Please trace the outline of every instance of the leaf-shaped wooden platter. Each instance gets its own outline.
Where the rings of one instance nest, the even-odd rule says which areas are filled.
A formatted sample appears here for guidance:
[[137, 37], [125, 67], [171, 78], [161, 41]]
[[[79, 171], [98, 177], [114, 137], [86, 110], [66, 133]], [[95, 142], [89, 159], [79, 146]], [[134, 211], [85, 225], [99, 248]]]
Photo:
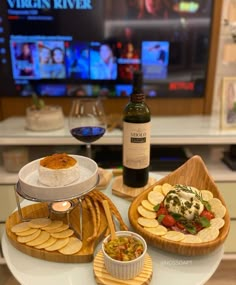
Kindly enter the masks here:
[[[41, 259], [49, 261], [61, 262], [68, 263], [80, 263], [91, 262], [94, 257], [94, 250], [100, 240], [104, 237], [104, 233], [107, 227], [107, 222], [105, 214], [103, 209], [101, 207], [101, 224], [96, 238], [89, 242], [88, 243], [87, 238], [93, 234], [93, 224], [91, 221], [91, 214], [87, 208], [83, 203], [83, 244], [82, 248], [78, 253], [71, 255], [64, 255], [56, 251], [49, 252], [43, 249], [37, 249], [18, 242], [15, 234], [11, 232], [11, 228], [15, 225], [21, 222], [18, 212], [18, 210], [9, 216], [6, 222], [6, 232], [9, 240], [13, 246], [22, 252], [28, 255]], [[36, 203], [22, 208], [22, 212], [24, 217], [30, 219], [35, 218], [46, 217], [49, 215], [47, 203]], [[80, 225], [79, 224], [79, 208], [77, 207], [70, 213], [70, 221], [74, 228], [79, 232]], [[66, 217], [54, 216], [53, 219], [62, 220], [66, 223]]]
[[[148, 243], [160, 249], [177, 254], [189, 256], [205, 255], [213, 251], [222, 244], [223, 244], [229, 232], [230, 224], [230, 217], [225, 203], [214, 181], [208, 171], [201, 157], [196, 155], [195, 155], [177, 169], [157, 182], [135, 198], [135, 200], [130, 205], [128, 214], [129, 220], [135, 231], [144, 237]], [[226, 213], [224, 217], [225, 225], [220, 229], [220, 233], [216, 239], [208, 242], [196, 243], [187, 243], [172, 241], [165, 239], [160, 236], [155, 235], [145, 230], [137, 221], [140, 215], [137, 210], [138, 206], [141, 204], [142, 200], [147, 199], [148, 193], [157, 185], [161, 185], [168, 182], [170, 185], [181, 184], [192, 186], [201, 189], [205, 189], [211, 191], [214, 197], [220, 199], [222, 203], [226, 208]]]

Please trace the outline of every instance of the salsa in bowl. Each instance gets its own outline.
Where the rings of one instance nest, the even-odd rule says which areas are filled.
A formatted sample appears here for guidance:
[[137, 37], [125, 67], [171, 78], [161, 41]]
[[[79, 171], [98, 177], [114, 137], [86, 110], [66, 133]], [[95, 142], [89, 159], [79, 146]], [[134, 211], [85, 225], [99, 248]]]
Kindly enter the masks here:
[[109, 274], [114, 277], [118, 279], [123, 279], [123, 280], [135, 278], [142, 270], [144, 265], [144, 261], [145, 255], [147, 251], [147, 245], [145, 240], [138, 234], [133, 232], [127, 231], [116, 231], [117, 238], [111, 241], [111, 235], [105, 238], [102, 244], [102, 249], [104, 260], [105, 267]]

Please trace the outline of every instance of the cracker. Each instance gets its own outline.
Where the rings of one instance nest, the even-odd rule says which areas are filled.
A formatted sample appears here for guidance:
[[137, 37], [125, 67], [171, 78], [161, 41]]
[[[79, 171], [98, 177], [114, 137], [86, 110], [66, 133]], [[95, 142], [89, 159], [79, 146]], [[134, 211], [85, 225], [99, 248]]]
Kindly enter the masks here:
[[50, 238], [50, 234], [49, 233], [45, 231], [41, 231], [41, 232], [38, 237], [31, 241], [26, 243], [26, 245], [31, 246], [36, 246], [41, 244], [45, 242]]
[[172, 241], [180, 241], [184, 239], [185, 237], [185, 235], [183, 233], [175, 231], [168, 231], [165, 235], [161, 236], [164, 238]]
[[34, 233], [39, 229], [36, 228], [29, 228], [28, 230], [21, 232], [16, 232], [16, 235], [19, 236], [25, 236], [30, 235]]
[[155, 205], [159, 204], [163, 201], [164, 197], [164, 195], [159, 192], [154, 191], [150, 191], [148, 194], [148, 200], [151, 204]]
[[161, 225], [159, 225], [155, 227], [144, 227], [145, 230], [155, 235], [160, 236], [165, 235], [167, 232], [167, 228]]
[[225, 222], [224, 219], [217, 217], [218, 218], [214, 218], [210, 220], [210, 223], [211, 227], [216, 227], [214, 228], [220, 229], [224, 226]]
[[30, 235], [24, 236], [19, 236], [17, 237], [17, 241], [21, 243], [26, 243], [31, 241], [35, 239], [40, 235], [41, 231], [39, 228], [36, 232]]
[[151, 211], [146, 209], [141, 205], [139, 206], [138, 206], [137, 210], [139, 214], [143, 217], [151, 219], [155, 219], [156, 217], [156, 212]]
[[29, 223], [30, 227], [33, 228], [42, 228], [49, 225], [52, 221], [51, 219], [47, 218], [35, 218], [37, 219], [32, 219]]
[[50, 246], [45, 248], [46, 251], [51, 251], [49, 252], [59, 250], [65, 246], [66, 246], [69, 241], [69, 237], [65, 238], [57, 239], [55, 243], [54, 243]]
[[52, 233], [58, 233], [68, 229], [69, 227], [69, 225], [67, 224], [63, 224], [59, 227], [54, 229], [50, 229], [50, 231], [48, 228], [47, 232]]
[[219, 233], [219, 230], [216, 228], [210, 226], [210, 227], [202, 229], [202, 230], [197, 233], [197, 235], [202, 241], [203, 242], [208, 242], [214, 240], [218, 237]]
[[212, 191], [211, 193], [209, 190], [201, 190], [201, 193], [203, 200], [208, 201], [212, 199], [213, 197]]
[[47, 247], [49, 247], [54, 244], [57, 240], [57, 239], [51, 236], [50, 236], [48, 240], [45, 242], [39, 245], [35, 246], [35, 248], [39, 249], [43, 249]]
[[187, 234], [189, 235], [185, 235], [184, 239], [181, 240], [181, 242], [188, 243], [201, 243], [202, 241], [200, 237], [196, 235]]
[[68, 229], [66, 230], [65, 230], [61, 232], [55, 233], [51, 233], [51, 236], [58, 239], [62, 239], [72, 236], [74, 232], [72, 229]]
[[222, 218], [224, 217], [226, 213], [226, 209], [224, 205], [222, 204], [217, 206], [211, 207], [211, 209], [215, 216], [215, 218]]
[[24, 232], [25, 231], [30, 229], [30, 227], [29, 222], [23, 222], [19, 223], [15, 225], [12, 227], [11, 228], [11, 232], [16, 233]]
[[138, 224], [139, 224], [144, 227], [155, 227], [159, 225], [158, 221], [155, 219], [150, 219], [142, 217], [139, 217], [137, 220]]
[[222, 203], [220, 199], [216, 198], [213, 198], [208, 201], [211, 206], [212, 207], [216, 207], [222, 205]]
[[173, 186], [168, 183], [164, 183], [162, 186], [162, 192], [165, 197], [167, 195], [169, 191], [173, 189]]
[[62, 226], [63, 225], [63, 221], [59, 220], [52, 220], [52, 222], [48, 225], [42, 228], [42, 229], [46, 231], [50, 231], [58, 228]]
[[70, 236], [69, 241], [66, 246], [62, 247], [64, 248], [59, 249], [59, 252], [65, 255], [69, 255], [76, 254], [78, 252], [79, 252], [82, 247], [82, 241], [74, 237], [71, 237]]
[[157, 185], [153, 187], [152, 191], [161, 192], [159, 193], [163, 194], [162, 189], [162, 185]]
[[149, 201], [145, 199], [146, 200], [142, 200], [141, 205], [146, 209], [150, 211], [151, 211], [155, 212], [154, 207], [154, 205], [149, 202]]

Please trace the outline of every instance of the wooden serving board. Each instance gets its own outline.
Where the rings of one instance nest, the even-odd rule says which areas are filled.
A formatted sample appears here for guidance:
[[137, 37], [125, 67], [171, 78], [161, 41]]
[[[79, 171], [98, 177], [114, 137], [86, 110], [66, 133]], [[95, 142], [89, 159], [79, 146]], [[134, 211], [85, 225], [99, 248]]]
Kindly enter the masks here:
[[[139, 195], [131, 204], [128, 212], [129, 220], [135, 231], [145, 238], [148, 243], [153, 245], [160, 249], [177, 254], [189, 256], [205, 255], [213, 251], [221, 245], [223, 244], [228, 235], [230, 227], [230, 219], [228, 210], [223, 198], [214, 181], [208, 171], [203, 161], [199, 155], [195, 155], [181, 166], [171, 173], [158, 181], [153, 185]], [[211, 191], [214, 197], [220, 199], [222, 203], [226, 208], [226, 213], [224, 217], [225, 224], [220, 230], [219, 236], [214, 240], [208, 242], [196, 243], [182, 243], [175, 241], [171, 241], [150, 233], [143, 228], [137, 221], [140, 215], [137, 210], [138, 206], [141, 204], [142, 200], [147, 199], [148, 193], [157, 185], [163, 185], [164, 183], [168, 183], [172, 185], [181, 184], [195, 187], [202, 190], [204, 189]]]
[[93, 265], [95, 279], [98, 285], [128, 285], [126, 284], [135, 285], [148, 285], [150, 282], [152, 278], [152, 271], [153, 273], [152, 266], [152, 262], [151, 257], [147, 254], [146, 254], [144, 262], [144, 267], [141, 273], [133, 279], [129, 280], [123, 280], [112, 277], [107, 271], [104, 265], [104, 261], [102, 251], [99, 251], [94, 260], [94, 267]]
[[[94, 257], [94, 249], [104, 236], [104, 234], [107, 228], [107, 222], [104, 210], [100, 205], [101, 221], [101, 225], [98, 232], [96, 239], [95, 239], [87, 243], [87, 238], [93, 234], [93, 226], [91, 214], [85, 203], [83, 203], [83, 223], [82, 227], [83, 233], [83, 245], [81, 250], [77, 254], [71, 255], [63, 255], [57, 251], [51, 252], [44, 250], [40, 250], [26, 245], [18, 242], [15, 234], [11, 232], [12, 226], [21, 222], [18, 212], [19, 211], [15, 212], [9, 216], [6, 222], [6, 232], [9, 240], [13, 246], [22, 252], [31, 256], [41, 259], [49, 261], [61, 262], [70, 263], [80, 263], [91, 262]], [[22, 208], [22, 213], [24, 218], [32, 218], [49, 217], [48, 203], [37, 203], [32, 205]], [[79, 208], [75, 207], [70, 214], [70, 221], [75, 230], [79, 231], [80, 225], [79, 220]], [[57, 219], [62, 220], [66, 223], [66, 217], [63, 215], [57, 215], [53, 214], [49, 216], [53, 219]]]
[[132, 200], [135, 198], [145, 190], [155, 183], [156, 179], [152, 177], [149, 177], [148, 183], [144, 187], [136, 188], [129, 187], [123, 184], [123, 176], [121, 175], [122, 176], [117, 176], [114, 180], [114, 181], [112, 185], [112, 193], [115, 195], [125, 199], [133, 201]]

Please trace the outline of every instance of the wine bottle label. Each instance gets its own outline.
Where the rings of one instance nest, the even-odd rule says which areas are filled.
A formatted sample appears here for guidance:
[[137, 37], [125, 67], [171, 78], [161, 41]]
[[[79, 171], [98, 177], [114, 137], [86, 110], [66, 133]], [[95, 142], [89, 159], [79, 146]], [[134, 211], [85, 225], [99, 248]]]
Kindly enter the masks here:
[[142, 169], [148, 167], [150, 162], [150, 126], [151, 126], [150, 122], [137, 124], [133, 123], [123, 122], [123, 166], [134, 169]]

